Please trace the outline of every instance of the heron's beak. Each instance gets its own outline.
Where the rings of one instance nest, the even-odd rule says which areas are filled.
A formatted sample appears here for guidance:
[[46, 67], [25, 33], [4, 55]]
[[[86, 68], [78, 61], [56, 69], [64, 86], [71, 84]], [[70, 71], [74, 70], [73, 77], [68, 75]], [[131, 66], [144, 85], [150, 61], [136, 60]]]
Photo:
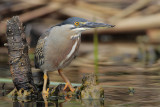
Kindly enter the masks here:
[[115, 25], [106, 24], [102, 23], [90, 22], [80, 22], [79, 26], [77, 27], [72, 27], [72, 31], [73, 30], [77, 32], [81, 32], [92, 28], [101, 28], [99, 27], [107, 28], [111, 28], [115, 26]]
[[102, 27], [111, 28], [115, 26], [115, 25], [106, 24], [102, 23], [90, 22], [85, 22], [87, 23], [83, 23], [81, 26], [81, 27], [86, 28], [97, 28]]

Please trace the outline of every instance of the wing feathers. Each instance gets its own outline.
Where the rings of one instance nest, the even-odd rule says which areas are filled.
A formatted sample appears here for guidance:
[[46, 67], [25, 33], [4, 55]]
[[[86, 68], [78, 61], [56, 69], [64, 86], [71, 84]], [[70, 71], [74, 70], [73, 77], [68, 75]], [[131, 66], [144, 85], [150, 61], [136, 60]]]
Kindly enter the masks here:
[[44, 48], [45, 42], [49, 34], [48, 30], [47, 32], [44, 33], [39, 39], [37, 43], [37, 45], [35, 51], [35, 61], [34, 59], [35, 63], [35, 68], [40, 68], [40, 66], [44, 64]]

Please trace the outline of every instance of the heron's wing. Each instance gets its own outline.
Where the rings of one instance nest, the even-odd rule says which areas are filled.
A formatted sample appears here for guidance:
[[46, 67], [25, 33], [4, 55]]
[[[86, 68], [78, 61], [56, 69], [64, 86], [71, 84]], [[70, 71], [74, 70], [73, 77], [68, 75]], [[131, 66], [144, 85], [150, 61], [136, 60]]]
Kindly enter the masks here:
[[45, 42], [49, 34], [49, 31], [48, 31], [44, 33], [39, 39], [37, 43], [37, 45], [35, 51], [35, 59], [34, 60], [35, 64], [35, 68], [40, 68], [40, 66], [44, 64], [44, 48]]

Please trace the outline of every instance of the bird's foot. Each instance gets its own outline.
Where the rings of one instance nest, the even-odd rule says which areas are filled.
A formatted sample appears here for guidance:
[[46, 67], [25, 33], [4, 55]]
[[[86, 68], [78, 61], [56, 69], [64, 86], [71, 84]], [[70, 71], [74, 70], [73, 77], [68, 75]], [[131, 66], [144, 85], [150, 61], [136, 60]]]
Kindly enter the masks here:
[[70, 91], [74, 92], [75, 90], [70, 83], [67, 82], [65, 85], [64, 89], [62, 90], [66, 90], [67, 87], [69, 87]]
[[15, 88], [6, 96], [11, 96], [12, 97], [16, 96], [16, 95], [18, 92], [16, 88]]
[[47, 90], [43, 90], [42, 93], [43, 98], [48, 98], [49, 92], [49, 87]]

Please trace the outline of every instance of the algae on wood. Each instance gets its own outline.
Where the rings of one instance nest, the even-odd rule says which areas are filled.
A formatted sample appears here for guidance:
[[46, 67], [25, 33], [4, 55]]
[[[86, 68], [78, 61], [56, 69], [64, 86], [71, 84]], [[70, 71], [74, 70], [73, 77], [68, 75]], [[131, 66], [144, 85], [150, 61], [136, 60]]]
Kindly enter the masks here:
[[82, 84], [80, 92], [81, 94], [80, 95], [82, 99], [103, 99], [104, 97], [104, 89], [98, 85], [97, 80], [97, 76], [96, 75], [92, 73], [93, 74], [89, 74], [83, 77], [82, 82]]

